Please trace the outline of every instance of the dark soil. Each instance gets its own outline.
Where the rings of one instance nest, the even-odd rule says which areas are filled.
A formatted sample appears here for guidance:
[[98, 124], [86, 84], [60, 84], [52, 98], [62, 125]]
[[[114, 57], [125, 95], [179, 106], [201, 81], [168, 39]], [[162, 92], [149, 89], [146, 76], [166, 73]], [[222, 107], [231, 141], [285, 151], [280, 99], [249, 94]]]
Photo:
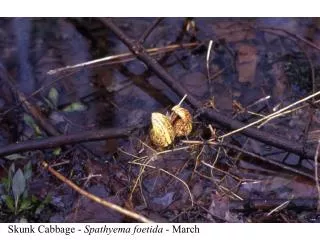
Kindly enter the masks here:
[[[316, 18], [257, 18], [253, 19], [213, 18], [165, 18], [160, 21], [142, 44], [146, 49], [157, 48], [152, 55], [188, 92], [203, 103], [203, 109], [193, 109], [185, 102], [181, 105], [190, 110], [193, 116], [193, 132], [187, 137], [176, 138], [174, 144], [165, 149], [160, 149], [152, 145], [149, 136], [151, 112], [160, 112], [166, 115], [181, 99], [144, 64], [133, 56], [127, 58], [123, 57], [53, 74], [48, 71], [101, 58], [131, 52], [98, 18], [1, 18], [0, 23], [0, 62], [2, 71], [7, 73], [0, 75], [0, 148], [19, 142], [106, 128], [116, 128], [137, 127], [130, 135], [97, 141], [66, 145], [60, 148], [22, 152], [0, 158], [0, 222], [133, 222], [130, 218], [87, 199], [56, 178], [40, 165], [41, 161], [46, 161], [67, 178], [85, 190], [106, 200], [138, 213], [156, 222], [320, 222], [317, 212], [318, 194], [314, 178], [314, 159], [307, 159], [255, 140], [238, 133], [223, 139], [223, 143], [238, 147], [245, 151], [204, 143], [230, 132], [200, 115], [204, 108], [212, 108], [229, 117], [245, 123], [249, 123], [320, 90], [320, 26]], [[319, 98], [315, 98], [299, 106], [303, 107], [266, 123], [259, 129], [315, 149], [320, 135], [320, 117]], [[7, 196], [15, 197], [7, 181], [14, 162], [15, 168], [11, 174], [15, 175], [18, 169], [23, 169], [30, 161], [33, 175], [26, 181], [25, 199], [33, 199], [29, 208], [13, 213], [5, 200]], [[138, 40], [155, 19], [151, 18], [117, 18], [112, 21], [129, 36]], [[32, 111], [21, 104], [19, 93], [24, 94], [29, 102], [54, 129], [50, 132], [32, 116]], [[263, 162], [259, 157], [272, 160], [282, 165]], [[175, 49], [164, 51], [169, 45], [177, 45]], [[319, 48], [312, 47], [300, 39], [311, 42]], [[215, 130], [213, 134], [210, 130], [209, 125]]]

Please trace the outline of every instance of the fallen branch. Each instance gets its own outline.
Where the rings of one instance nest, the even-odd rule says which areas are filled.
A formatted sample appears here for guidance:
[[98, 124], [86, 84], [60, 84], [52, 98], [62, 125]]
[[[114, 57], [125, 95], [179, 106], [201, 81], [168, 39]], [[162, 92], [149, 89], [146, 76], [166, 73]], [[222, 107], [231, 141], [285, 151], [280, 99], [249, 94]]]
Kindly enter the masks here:
[[222, 146], [231, 149], [233, 149], [246, 155], [257, 159], [269, 164], [276, 166], [289, 172], [303, 176], [309, 179], [314, 180], [314, 176], [310, 173], [310, 174], [293, 167], [286, 165], [278, 161], [263, 157], [263, 156], [247, 151], [243, 149], [232, 144], [224, 143], [218, 143], [219, 146]]
[[246, 149], [241, 148], [229, 143], [218, 142], [210, 141], [202, 141], [186, 140], [182, 140], [183, 143], [190, 144], [195, 144], [204, 145], [206, 144], [215, 146], [220, 147], [224, 147], [235, 150], [244, 154], [251, 157], [271, 165], [278, 167], [291, 173], [293, 173], [307, 178], [313, 180], [315, 180], [314, 176], [310, 173], [308, 173], [299, 169], [289, 166], [278, 161], [264, 157], [260, 155], [244, 150]]
[[69, 186], [74, 190], [93, 201], [98, 203], [104, 206], [120, 213], [124, 215], [144, 223], [152, 223], [154, 222], [145, 217], [134, 212], [121, 207], [105, 200], [84, 190], [62, 175], [51, 167], [49, 166], [47, 162], [43, 161], [42, 166], [60, 180], [65, 183]]
[[87, 142], [107, 139], [110, 138], [117, 138], [122, 137], [129, 136], [132, 131], [138, 127], [133, 128], [114, 128], [86, 131], [79, 133], [67, 135], [57, 136], [47, 138], [43, 139], [24, 141], [24, 142], [14, 144], [10, 144], [0, 148], [0, 156], [4, 156], [9, 155], [15, 153], [34, 150], [47, 149], [59, 147], [68, 144], [73, 144], [83, 142]]
[[[136, 41], [130, 38], [119, 28], [110, 19], [104, 18], [100, 18], [101, 22], [113, 32], [139, 59], [143, 62], [179, 96], [182, 97], [187, 93], [186, 89], [163, 68], [156, 60], [149, 56], [149, 55], [143, 47], [143, 46]], [[274, 135], [262, 131], [255, 128], [247, 128], [242, 131], [242, 133], [249, 137], [253, 138], [257, 140], [276, 147], [296, 154], [306, 158], [313, 159], [315, 154], [315, 149], [304, 148], [302, 144], [297, 143], [286, 140]], [[202, 113], [209, 119], [228, 129], [232, 129], [233, 130], [241, 128], [245, 126], [244, 124], [238, 121], [230, 119], [230, 118], [221, 114], [214, 110], [209, 109], [205, 109]], [[202, 103], [191, 95], [189, 94], [187, 100], [191, 104], [194, 109], [198, 110], [202, 108]]]

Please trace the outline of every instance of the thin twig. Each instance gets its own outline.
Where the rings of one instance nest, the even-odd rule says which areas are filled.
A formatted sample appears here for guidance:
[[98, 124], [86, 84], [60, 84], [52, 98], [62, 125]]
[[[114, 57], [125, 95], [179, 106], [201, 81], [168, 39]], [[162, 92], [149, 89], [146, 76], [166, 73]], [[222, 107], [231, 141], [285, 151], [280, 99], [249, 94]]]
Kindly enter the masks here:
[[1, 65], [1, 75], [3, 78], [7, 83], [11, 89], [12, 92], [16, 93], [18, 99], [22, 104], [26, 112], [30, 113], [31, 115], [34, 119], [45, 132], [52, 136], [56, 136], [61, 135], [51, 123], [38, 108], [38, 107], [30, 103], [25, 96], [24, 93], [19, 90], [14, 83], [14, 81], [10, 75], [5, 68]]
[[[187, 96], [187, 94], [185, 94], [178, 104], [178, 105], [175, 106], [181, 106], [181, 105], [186, 98]], [[170, 117], [170, 119], [173, 119], [174, 115], [174, 112], [171, 112]]]
[[208, 46], [207, 54], [206, 57], [206, 61], [207, 75], [209, 83], [209, 89], [210, 97], [211, 97], [213, 93], [212, 90], [212, 80], [210, 74], [210, 56], [213, 43], [213, 40], [210, 40]]
[[[72, 73], [68, 73], [55, 79], [51, 81], [51, 82], [46, 85], [42, 86], [36, 90], [26, 97], [25, 96], [25, 100], [28, 100], [35, 96], [46, 89], [48, 89], [48, 88], [64, 78], [69, 76], [73, 74]], [[24, 104], [24, 103], [25, 102], [21, 101], [14, 106], [9, 108], [9, 109], [2, 113], [0, 115], [6, 115], [10, 112], [14, 110]]]
[[[139, 173], [137, 177], [134, 182], [134, 184], [130, 193], [129, 197], [129, 201], [131, 202], [133, 197], [133, 194], [138, 185], [139, 182], [141, 186], [141, 180], [142, 176], [145, 171], [146, 165], [148, 165], [152, 160], [152, 158], [151, 158], [149, 159], [148, 159], [144, 165], [140, 169]], [[138, 164], [136, 160], [132, 161], [132, 164]], [[141, 187], [140, 188], [141, 190]], [[143, 197], [143, 194], [142, 195]]]
[[211, 82], [217, 78], [219, 76], [226, 71], [227, 67], [225, 67], [221, 69], [216, 72], [210, 77], [209, 81], [211, 81]]
[[173, 177], [177, 180], [181, 182], [186, 188], [188, 192], [190, 197], [192, 207], [194, 204], [194, 202], [192, 194], [188, 186], [184, 181], [173, 174], [169, 172], [164, 169], [155, 167], [155, 166], [150, 165], [141, 163], [133, 162], [130, 163], [138, 165], [145, 167], [150, 167], [148, 168], [156, 169], [165, 173]]
[[[99, 64], [99, 66], [103, 64], [104, 65], [109, 63], [113, 64], [121, 62], [123, 63], [126, 62], [136, 59], [135, 55], [129, 52], [130, 53], [124, 53], [105, 57], [73, 65], [70, 65], [63, 67], [50, 70], [46, 73], [49, 75], [53, 75], [58, 73], [61, 72], [73, 70]], [[152, 55], [169, 52], [172, 51], [182, 48], [191, 48], [199, 45], [201, 43], [195, 42], [191, 43], [179, 44], [175, 44], [164, 47], [147, 49], [146, 51]]]
[[267, 216], [271, 216], [273, 213], [281, 211], [283, 209], [289, 205], [290, 201], [291, 200], [288, 200], [284, 202], [275, 208], [270, 211], [267, 215]]
[[240, 181], [242, 180], [238, 177], [228, 172], [223, 170], [211, 165], [211, 164], [208, 163], [204, 161], [201, 161], [201, 163], [210, 168], [217, 171], [225, 174], [226, 175], [231, 176], [229, 177], [233, 178], [238, 181]]
[[249, 105], [246, 107], [247, 109], [256, 105], [260, 103], [268, 100], [268, 98], [269, 100], [271, 96], [269, 95], [264, 97], [263, 97], [259, 99], [253, 103]]
[[255, 125], [259, 123], [274, 117], [282, 115], [280, 114], [292, 107], [304, 102], [318, 95], [320, 95], [320, 91], [319, 91], [295, 102], [277, 111], [262, 118], [258, 120], [244, 126], [240, 128], [223, 135], [218, 138], [224, 138], [226, 137], [242, 131], [245, 129]]
[[[101, 18], [100, 17], [100, 21], [107, 27], [116, 35], [118, 36], [121, 41], [128, 46], [129, 49], [142, 61], [162, 80], [179, 96], [183, 96], [187, 93], [186, 89], [163, 68], [159, 64], [156, 60], [151, 57], [142, 46], [132, 39], [126, 35], [113, 23], [111, 19]], [[263, 131], [253, 128], [247, 128], [243, 130], [243, 134], [265, 143], [305, 157], [311, 159], [314, 157], [315, 149], [310, 149], [308, 148], [305, 152], [302, 145], [298, 143], [286, 140], [279, 137]], [[215, 122], [223, 127], [230, 129], [237, 129], [242, 128], [244, 124], [236, 120], [231, 119], [228, 117], [221, 114], [214, 110], [210, 109], [204, 109], [202, 107], [202, 103], [191, 95], [188, 95], [187, 101], [190, 103], [195, 110], [202, 109], [203, 110], [202, 114], [211, 120]]]
[[207, 179], [215, 184], [217, 188], [223, 192], [223, 194], [228, 194], [228, 197], [232, 199], [236, 198], [237, 199], [243, 201], [244, 199], [240, 196], [235, 193], [231, 190], [221, 185], [218, 180], [216, 180], [197, 171], [194, 171], [196, 174], [206, 179]]
[[218, 142], [210, 141], [205, 141], [187, 140], [182, 140], [183, 143], [191, 144], [208, 145], [220, 146], [235, 150], [239, 152], [255, 158], [262, 161], [267, 163], [273, 165], [290, 172], [293, 173], [306, 177], [312, 180], [314, 180], [314, 176], [311, 174], [304, 172], [300, 170], [286, 165], [279, 162], [275, 160], [270, 159], [251, 152], [247, 151], [242, 148], [241, 148], [229, 143]]
[[254, 29], [263, 31], [267, 32], [276, 33], [273, 31], [279, 31], [285, 33], [287, 35], [288, 35], [297, 40], [299, 40], [303, 42], [309, 46], [320, 51], [320, 47], [308, 40], [300, 36], [290, 32], [284, 29], [277, 28], [273, 27], [265, 27], [261, 26], [257, 28], [253, 27]]
[[132, 218], [141, 222], [148, 223], [152, 223], [154, 222], [145, 217], [134, 212], [121, 207], [113, 203], [109, 202], [86, 191], [81, 188], [55, 170], [51, 167], [49, 166], [47, 162], [43, 161], [42, 166], [60, 180], [65, 183], [69, 186], [74, 190], [93, 201], [98, 203], [106, 207], [111, 209], [124, 215]]
[[220, 143], [222, 146], [233, 149], [244, 154], [255, 158], [262, 161], [270, 164], [281, 168], [289, 172], [297, 174], [308, 178], [312, 180], [314, 180], [314, 178], [311, 174], [304, 172], [300, 170], [286, 165], [279, 162], [278, 161], [267, 158], [264, 157], [254, 153], [250, 152], [231, 144], [224, 143]]
[[187, 96], [187, 94], [185, 94], [178, 104], [178, 106], [181, 106], [182, 102], [184, 101]]
[[164, 18], [163, 17], [159, 17], [153, 22], [152, 22], [150, 26], [146, 29], [144, 33], [143, 33], [138, 41], [141, 44], [143, 44], [148, 37], [157, 26]]
[[[264, 122], [257, 126], [259, 127], [256, 128], [259, 128], [271, 120], [277, 117], [283, 116], [296, 111], [304, 108], [310, 106], [310, 104], [306, 103], [308, 104], [305, 104], [301, 106], [295, 108], [281, 113], [278, 115], [276, 115], [270, 118]], [[313, 103], [315, 104], [320, 102], [320, 100], [317, 100]]]

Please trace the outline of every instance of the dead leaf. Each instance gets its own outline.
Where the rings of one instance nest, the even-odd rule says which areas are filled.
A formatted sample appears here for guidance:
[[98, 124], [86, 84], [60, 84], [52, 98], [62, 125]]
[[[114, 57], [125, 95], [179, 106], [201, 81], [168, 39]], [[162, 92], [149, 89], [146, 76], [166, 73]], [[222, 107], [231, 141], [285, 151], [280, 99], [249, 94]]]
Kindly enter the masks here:
[[220, 37], [224, 38], [227, 42], [238, 42], [240, 41], [253, 39], [255, 38], [255, 34], [254, 32], [250, 30], [245, 30], [250, 28], [250, 22], [244, 22], [246, 21], [238, 22], [230, 21], [226, 21], [224, 22], [219, 22], [213, 26], [213, 30], [218, 37], [220, 38]]
[[[73, 209], [71, 213], [66, 217], [66, 222], [122, 222], [124, 218], [123, 215], [100, 204], [92, 201], [84, 196], [80, 196], [79, 201], [74, 201]], [[108, 201], [121, 206], [123, 205], [124, 201], [119, 198], [119, 196], [109, 196], [104, 186], [99, 184], [90, 188], [89, 191], [98, 196]]]
[[246, 44], [239, 44], [238, 47], [238, 56], [236, 64], [239, 76], [239, 82], [243, 83], [248, 82], [253, 82], [255, 78], [256, 67], [258, 62], [259, 58], [257, 54], [257, 50], [254, 46]]
[[189, 73], [181, 77], [180, 82], [185, 86], [187, 90], [195, 96], [198, 97], [204, 97], [205, 95], [208, 91], [208, 81], [206, 75], [200, 72], [192, 72], [194, 73]]

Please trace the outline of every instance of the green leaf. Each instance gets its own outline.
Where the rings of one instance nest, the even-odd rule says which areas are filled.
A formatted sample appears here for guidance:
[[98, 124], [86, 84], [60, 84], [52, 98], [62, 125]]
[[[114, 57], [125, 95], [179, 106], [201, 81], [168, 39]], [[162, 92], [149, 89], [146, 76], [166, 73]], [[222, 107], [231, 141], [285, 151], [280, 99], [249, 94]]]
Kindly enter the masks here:
[[23, 117], [23, 119], [26, 125], [27, 125], [31, 128], [34, 128], [34, 125], [36, 125], [33, 118], [29, 115], [28, 114], [24, 114]]
[[26, 157], [20, 154], [12, 154], [5, 157], [7, 158], [5, 159], [12, 160], [25, 159]]
[[80, 102], [77, 102], [73, 103], [67, 106], [62, 110], [65, 112], [70, 112], [79, 111], [83, 111], [87, 109], [87, 107], [81, 103]]
[[43, 209], [44, 209], [45, 205], [48, 205], [46, 204], [50, 203], [51, 199], [51, 195], [50, 194], [46, 196], [46, 197], [42, 202], [37, 208], [35, 212], [35, 214], [40, 214]]
[[56, 88], [52, 87], [54, 88], [51, 88], [49, 92], [48, 97], [54, 106], [55, 107], [57, 106], [59, 94]]
[[50, 109], [54, 109], [57, 107], [55, 106], [54, 106], [52, 102], [46, 98], [45, 97], [43, 98], [46, 103], [49, 107]]
[[38, 136], [42, 135], [42, 132], [38, 126], [39, 125], [35, 125], [34, 128], [34, 130], [37, 136], [38, 134]]
[[20, 195], [22, 195], [26, 188], [26, 182], [25, 178], [21, 169], [18, 169], [14, 176], [12, 180], [12, 189], [14, 198], [17, 206], [18, 198], [19, 200]]
[[60, 155], [61, 151], [61, 148], [56, 148], [55, 150], [54, 148], [53, 155], [57, 156]]
[[12, 212], [15, 212], [14, 201], [12, 197], [7, 195], [5, 195], [4, 198], [6, 205]]
[[32, 203], [31, 201], [27, 199], [23, 199], [19, 208], [19, 211], [21, 211], [29, 209], [32, 207]]
[[49, 193], [44, 200], [43, 203], [43, 204], [47, 204], [50, 203], [51, 199], [51, 195]]
[[33, 118], [27, 114], [26, 115], [25, 113], [23, 118], [25, 123], [26, 124], [31, 128], [33, 129], [36, 135], [41, 135], [42, 133], [40, 129], [36, 123], [35, 122]]
[[24, 176], [27, 182], [31, 177], [32, 175], [32, 165], [30, 160], [24, 167], [24, 171], [22, 172], [24, 172]]
[[38, 198], [36, 196], [32, 195], [31, 198], [32, 203], [36, 203], [38, 200]]

